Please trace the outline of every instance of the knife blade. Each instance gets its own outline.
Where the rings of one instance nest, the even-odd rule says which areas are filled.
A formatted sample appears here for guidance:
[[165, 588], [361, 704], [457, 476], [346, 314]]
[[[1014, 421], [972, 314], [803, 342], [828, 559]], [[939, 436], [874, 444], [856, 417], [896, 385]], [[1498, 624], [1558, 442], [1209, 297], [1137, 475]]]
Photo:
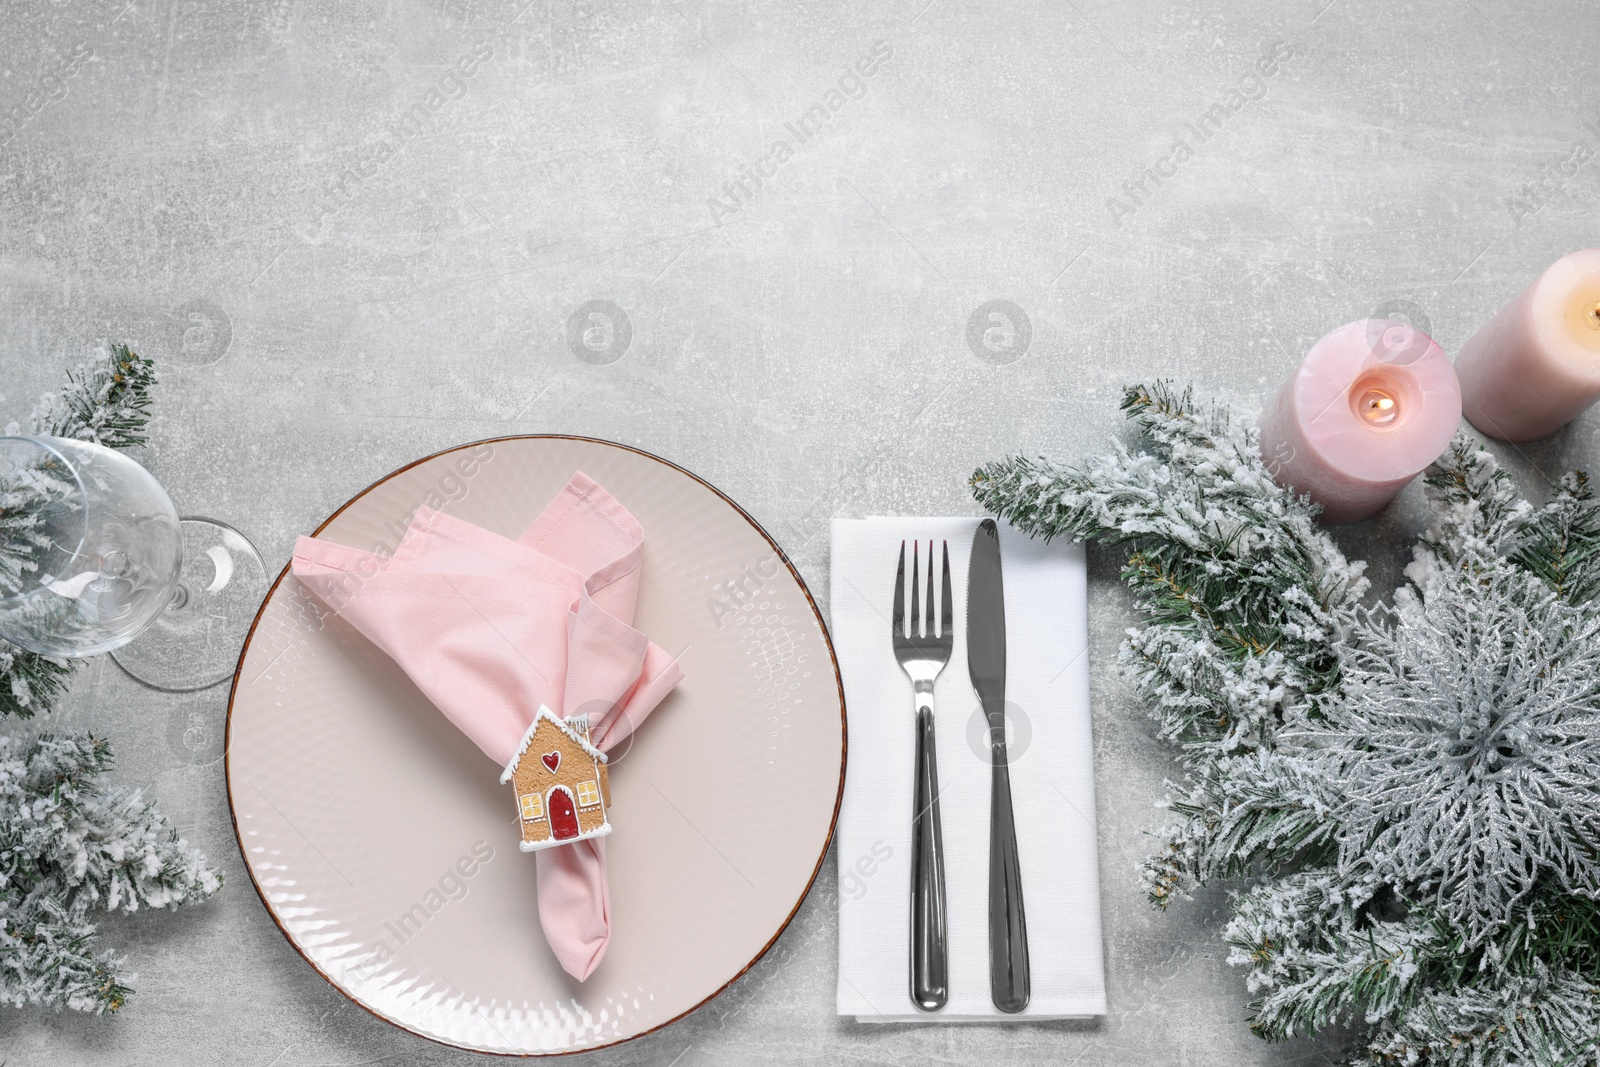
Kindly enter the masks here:
[[974, 535], [968, 573], [967, 641], [970, 678], [984, 710], [990, 739], [991, 781], [989, 896], [989, 934], [991, 997], [997, 1009], [1011, 1014], [1024, 1009], [1030, 998], [1030, 976], [1024, 903], [1009, 779], [1009, 764], [1006, 746], [1006, 628], [1002, 562], [996, 522], [986, 518]]

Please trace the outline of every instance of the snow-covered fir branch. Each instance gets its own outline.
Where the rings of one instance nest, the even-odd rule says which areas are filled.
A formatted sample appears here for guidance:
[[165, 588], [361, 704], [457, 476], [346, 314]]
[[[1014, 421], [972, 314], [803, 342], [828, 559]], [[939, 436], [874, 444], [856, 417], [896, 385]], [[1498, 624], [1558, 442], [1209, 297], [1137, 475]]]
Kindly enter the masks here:
[[[27, 432], [93, 442], [120, 450], [145, 443], [155, 377], [154, 361], [134, 354], [126, 345], [113, 345], [69, 373], [64, 387], [40, 398], [29, 420]], [[0, 482], [0, 595], [15, 592], [37, 569], [36, 553], [43, 548], [36, 531], [40, 506], [71, 496], [69, 479], [45, 466], [9, 471]], [[25, 651], [0, 640], [0, 718], [28, 717], [47, 707], [61, 692], [72, 669], [71, 664]], [[5, 427], [13, 435], [24, 429], [14, 421]]]
[[95, 442], [110, 448], [123, 449], [144, 443], [156, 374], [153, 360], [136, 355], [125, 344], [115, 344], [69, 373], [65, 387], [41, 397], [30, 418], [31, 433]]
[[[1122, 407], [1141, 432], [1140, 445], [1089, 458], [1078, 469], [1024, 456], [983, 467], [972, 478], [974, 494], [984, 506], [1038, 537], [1097, 538], [1129, 549], [1124, 573], [1145, 624], [1131, 631], [1120, 655], [1124, 669], [1151, 705], [1163, 735], [1179, 746], [1179, 758], [1192, 773], [1169, 805], [1187, 818], [1146, 872], [1151, 898], [1163, 904], [1184, 893], [1186, 886], [1275, 851], [1250, 844], [1246, 857], [1228, 862], [1219, 851], [1233, 825], [1207, 814], [1234, 810], [1233, 798], [1216, 791], [1224, 779], [1212, 772], [1219, 761], [1269, 743], [1283, 724], [1301, 718], [1339, 679], [1335, 644], [1355, 623], [1355, 608], [1367, 588], [1363, 564], [1348, 562], [1320, 525], [1311, 503], [1276, 485], [1260, 460], [1256, 428], [1221, 405], [1196, 406], [1190, 393], [1160, 383], [1127, 389]], [[1298, 810], [1252, 811], [1261, 827], [1302, 818]]]
[[[34, 1005], [96, 1013], [117, 1011], [131, 994], [125, 961], [100, 943], [98, 924], [104, 913], [178, 907], [216, 893], [222, 879], [146, 800], [103, 784], [112, 764], [108, 743], [88, 735], [42, 736], [27, 742], [14, 733], [0, 736], [0, 1005]], [[41, 400], [31, 420], [31, 432], [126, 448], [144, 442], [155, 372], [151, 362], [118, 345], [71, 374], [64, 389]], [[0, 487], [0, 590], [15, 590], [36, 573], [34, 524], [39, 508], [66, 499], [68, 484], [47, 466], [17, 470]], [[65, 688], [72, 663], [40, 656], [0, 641], [0, 719], [46, 713]]]
[[47, 710], [64, 689], [73, 669], [70, 663], [24, 650], [0, 639], [0, 720], [10, 717], [28, 718], [42, 710]]
[[1340, 1024], [1364, 1034], [1350, 1062], [1439, 1067], [1550, 1067], [1594, 1060], [1600, 1017], [1600, 566], [1600, 508], [1581, 473], [1564, 478], [1547, 504], [1533, 507], [1487, 451], [1461, 435], [1425, 478], [1436, 516], [1390, 605], [1363, 610], [1363, 564], [1347, 561], [1316, 521], [1316, 507], [1272, 481], [1252, 420], [1162, 383], [1128, 388], [1122, 404], [1139, 438], [1074, 466], [1017, 456], [977, 470], [972, 489], [983, 506], [1035, 536], [1093, 539], [1121, 547], [1141, 626], [1130, 630], [1119, 659], [1184, 771], [1165, 803], [1178, 820], [1144, 870], [1150, 900], [1165, 908], [1194, 884], [1247, 877], [1225, 935], [1255, 997], [1251, 1027], [1267, 1040], [1306, 1035]]
[[94, 1012], [118, 1010], [130, 993], [123, 978], [124, 961], [99, 946], [93, 919], [98, 913], [174, 907], [203, 899], [220, 888], [221, 878], [148, 802], [119, 790], [103, 790], [99, 781], [112, 765], [109, 745], [87, 735], [60, 737], [44, 735], [27, 744], [0, 736], [0, 1001], [17, 1007], [29, 1003]]

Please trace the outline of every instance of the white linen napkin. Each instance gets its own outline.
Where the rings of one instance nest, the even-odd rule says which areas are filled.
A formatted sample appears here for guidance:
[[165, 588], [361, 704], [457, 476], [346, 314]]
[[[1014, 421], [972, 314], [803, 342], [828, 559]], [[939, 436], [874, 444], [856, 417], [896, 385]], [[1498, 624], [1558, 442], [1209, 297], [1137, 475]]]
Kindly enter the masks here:
[[[1000, 529], [1007, 626], [1007, 691], [1011, 781], [1030, 949], [1031, 1002], [1021, 1014], [1001, 1014], [990, 1001], [987, 920], [990, 770], [985, 722], [966, 667], [966, 588], [971, 542], [979, 520], [970, 518], [869, 518], [832, 521], [831, 568], [832, 631], [849, 709], [850, 756], [837, 840], [840, 905], [840, 958], [836, 1012], [872, 1022], [993, 1022], [1090, 1017], [1106, 1012], [1087, 658], [1086, 570], [1082, 545], [1036, 541], [1003, 524]], [[927, 576], [927, 541], [948, 541], [956, 628], [952, 657], [935, 686], [936, 738], [947, 895], [949, 999], [942, 1011], [924, 1014], [911, 1003], [909, 991], [911, 848], [914, 740], [912, 685], [893, 657], [889, 632], [897, 553], [902, 540], [922, 540], [923, 585]]]

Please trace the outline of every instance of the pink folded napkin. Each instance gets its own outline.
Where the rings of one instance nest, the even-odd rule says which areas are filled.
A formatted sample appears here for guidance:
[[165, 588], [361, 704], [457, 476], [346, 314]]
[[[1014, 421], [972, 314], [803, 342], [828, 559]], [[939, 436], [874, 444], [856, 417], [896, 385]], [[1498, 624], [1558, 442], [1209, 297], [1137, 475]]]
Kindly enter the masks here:
[[[578, 472], [519, 539], [513, 540], [426, 507], [418, 509], [393, 556], [386, 557], [307, 537], [298, 538], [292, 568], [298, 581], [396, 661], [421, 691], [495, 763], [495, 776], [512, 759], [540, 705], [560, 710], [561, 716], [588, 715], [592, 742], [603, 752], [615, 747], [683, 677], [675, 660], [632, 627], [644, 535], [633, 515], [596, 483]], [[598, 837], [536, 852], [540, 919], [548, 941], [565, 970], [581, 981], [591, 974], [605, 954], [610, 932], [604, 839]]]

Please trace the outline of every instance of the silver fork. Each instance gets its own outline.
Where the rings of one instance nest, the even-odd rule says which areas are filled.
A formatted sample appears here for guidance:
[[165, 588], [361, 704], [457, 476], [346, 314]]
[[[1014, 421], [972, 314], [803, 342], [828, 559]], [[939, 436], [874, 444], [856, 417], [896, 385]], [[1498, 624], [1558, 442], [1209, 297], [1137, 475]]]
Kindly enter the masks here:
[[926, 605], [919, 598], [920, 565], [916, 541], [912, 545], [911, 626], [905, 626], [905, 544], [903, 540], [897, 572], [892, 617], [893, 646], [896, 659], [913, 683], [916, 718], [916, 740], [912, 864], [912, 951], [910, 981], [912, 1001], [923, 1011], [938, 1011], [947, 1001], [946, 905], [933, 710], [933, 684], [950, 658], [953, 641], [951, 582], [947, 541], [944, 545], [940, 626], [935, 631], [933, 585], [933, 544], [930, 540]]

